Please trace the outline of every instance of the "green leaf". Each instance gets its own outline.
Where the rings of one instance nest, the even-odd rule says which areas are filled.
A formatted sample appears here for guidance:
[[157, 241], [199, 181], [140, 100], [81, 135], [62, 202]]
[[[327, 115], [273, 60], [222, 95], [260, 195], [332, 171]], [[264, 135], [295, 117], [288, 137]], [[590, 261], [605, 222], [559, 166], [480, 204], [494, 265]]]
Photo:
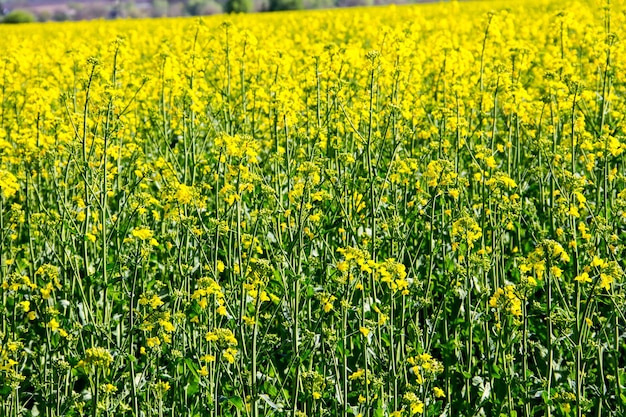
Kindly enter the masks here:
[[313, 285], [307, 285], [306, 288], [307, 297], [310, 298], [314, 297], [315, 294]]
[[197, 365], [190, 359], [186, 357], [185, 363], [192, 374], [189, 382], [186, 388], [188, 396], [191, 396], [198, 392], [199, 388], [199, 383], [200, 379], [199, 375], [197, 371]]
[[384, 346], [388, 347], [391, 345], [389, 337], [389, 335], [385, 333], [381, 335], [381, 340], [384, 345]]
[[264, 391], [271, 397], [276, 397], [278, 393], [278, 389], [269, 381], [266, 381], [263, 385]]
[[187, 392], [188, 396], [192, 396], [195, 394], [199, 391], [199, 378], [195, 376], [192, 376], [191, 380], [188, 384], [187, 388]]
[[12, 391], [12, 389], [10, 385], [6, 385], [2, 384], [4, 385], [0, 385], [0, 396], [5, 397], [7, 397]]
[[235, 407], [238, 411], [242, 411], [244, 407], [244, 406], [242, 398], [237, 396], [233, 396], [228, 399], [228, 402]]
[[197, 367], [196, 365], [191, 359], [187, 358], [185, 359], [185, 363], [190, 371], [191, 371], [195, 378], [199, 378], [198, 372], [197, 371]]

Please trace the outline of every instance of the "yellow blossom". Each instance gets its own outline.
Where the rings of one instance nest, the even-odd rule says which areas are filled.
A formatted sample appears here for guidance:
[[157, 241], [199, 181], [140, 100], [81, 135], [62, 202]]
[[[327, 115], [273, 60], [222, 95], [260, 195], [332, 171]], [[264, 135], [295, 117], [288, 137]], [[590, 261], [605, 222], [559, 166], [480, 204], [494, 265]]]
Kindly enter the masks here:
[[138, 239], [143, 241], [151, 239], [153, 236], [153, 231], [148, 228], [136, 228], [131, 232], [132, 236]]
[[54, 318], [53, 318], [47, 323], [47, 327], [51, 329], [53, 332], [58, 330], [60, 326], [59, 322]]

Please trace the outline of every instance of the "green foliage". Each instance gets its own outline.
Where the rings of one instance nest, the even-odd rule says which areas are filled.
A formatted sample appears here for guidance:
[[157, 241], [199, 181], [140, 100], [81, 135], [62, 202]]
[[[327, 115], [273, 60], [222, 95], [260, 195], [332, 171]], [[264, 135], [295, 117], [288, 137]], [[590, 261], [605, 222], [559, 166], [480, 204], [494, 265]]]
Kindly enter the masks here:
[[370, 6], [374, 4], [374, 0], [337, 0], [336, 6], [341, 7], [353, 7], [366, 6]]
[[299, 10], [303, 8], [302, 0], [269, 0], [269, 11], [278, 11], [295, 10]]
[[226, 13], [247, 13], [252, 12], [254, 7], [252, 0], [228, 0], [223, 8]]
[[24, 10], [14, 10], [9, 13], [2, 19], [2, 23], [16, 24], [25, 23], [32, 23], [36, 20], [34, 15], [28, 11]]
[[169, 9], [169, 4], [167, 0], [153, 0], [152, 5], [152, 16], [154, 17], [158, 17], [167, 16]]
[[335, 0], [303, 0], [303, 8], [306, 9], [327, 9], [332, 8], [336, 6], [336, 4]]
[[222, 7], [217, 3], [211, 0], [190, 0], [186, 5], [185, 9], [189, 15], [194, 16], [210, 15], [220, 13], [222, 12]]

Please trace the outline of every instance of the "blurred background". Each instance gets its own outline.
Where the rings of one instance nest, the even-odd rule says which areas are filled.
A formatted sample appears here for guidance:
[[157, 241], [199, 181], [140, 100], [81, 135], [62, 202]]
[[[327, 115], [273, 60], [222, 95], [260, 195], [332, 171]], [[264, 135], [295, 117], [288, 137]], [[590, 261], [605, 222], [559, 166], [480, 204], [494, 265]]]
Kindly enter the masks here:
[[75, 1], [59, 0], [0, 0], [3, 23], [25, 23], [37, 21], [56, 21], [127, 18], [141, 18], [175, 16], [197, 16], [233, 12], [253, 12], [327, 8], [380, 5], [392, 3], [396, 4], [423, 3], [430, 0], [79, 0]]

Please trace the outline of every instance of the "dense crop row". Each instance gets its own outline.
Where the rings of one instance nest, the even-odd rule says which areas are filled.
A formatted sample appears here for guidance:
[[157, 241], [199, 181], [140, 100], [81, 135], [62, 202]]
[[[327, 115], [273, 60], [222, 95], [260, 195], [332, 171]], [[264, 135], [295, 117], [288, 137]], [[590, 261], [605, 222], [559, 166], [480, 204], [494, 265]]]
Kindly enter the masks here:
[[621, 4], [528, 1], [523, 3], [460, 3], [188, 20], [129, 21], [0, 28], [4, 43], [0, 72], [0, 415], [321, 416], [623, 415], [626, 408], [624, 253], [626, 194], [624, 152], [626, 144], [625, 11]]

